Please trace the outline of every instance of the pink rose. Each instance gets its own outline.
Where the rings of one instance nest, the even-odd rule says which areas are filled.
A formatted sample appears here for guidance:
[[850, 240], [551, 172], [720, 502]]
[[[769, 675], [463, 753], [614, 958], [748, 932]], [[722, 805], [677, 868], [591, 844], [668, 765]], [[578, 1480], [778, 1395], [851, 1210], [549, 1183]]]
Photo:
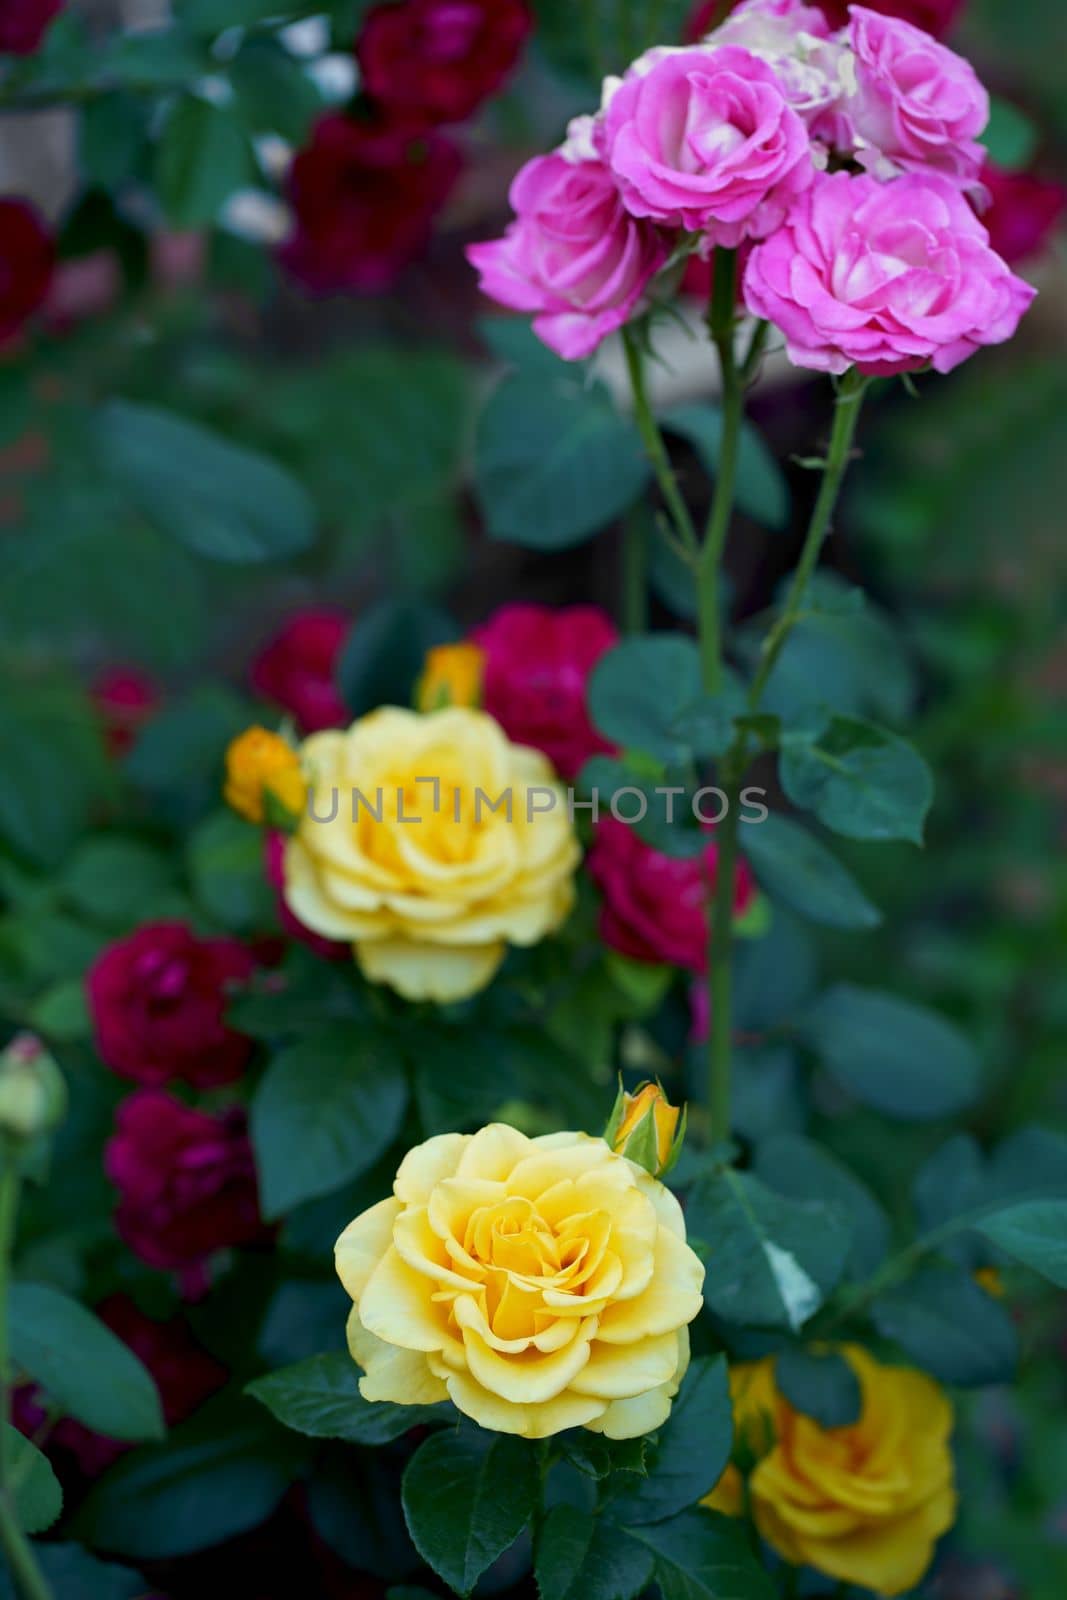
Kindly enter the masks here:
[[788, 356], [798, 366], [841, 374], [853, 364], [864, 374], [891, 375], [931, 366], [947, 373], [981, 347], [1010, 339], [1036, 291], [1016, 276], [989, 246], [987, 232], [952, 182], [935, 176], [905, 175], [887, 184], [841, 172], [821, 175], [779, 231], [753, 249], [744, 274], [744, 298], [749, 311], [774, 323], [785, 334]]
[[507, 307], [535, 313], [533, 328], [543, 342], [567, 360], [589, 356], [603, 339], [631, 318], [651, 279], [668, 258], [666, 238], [651, 224], [636, 219], [625, 210], [612, 175], [599, 160], [570, 160], [558, 152], [530, 160], [516, 175], [509, 197], [517, 216], [500, 239], [468, 247], [467, 258], [479, 272], [482, 291]]
[[345, 724], [349, 721], [347, 709], [334, 681], [335, 668], [351, 622], [350, 616], [338, 608], [323, 607], [308, 609], [293, 616], [260, 654], [252, 666], [251, 681], [258, 692], [290, 712], [306, 734]]
[[989, 97], [969, 62], [908, 22], [855, 5], [851, 7], [847, 39], [855, 56], [856, 90], [843, 104], [843, 124], [837, 142], [851, 141], [859, 162], [883, 178], [901, 170], [942, 172], [964, 188], [977, 186], [985, 152], [977, 140], [989, 120]]
[[647, 70], [631, 71], [611, 97], [596, 135], [599, 147], [619, 183], [625, 206], [632, 214], [706, 233], [713, 244], [735, 246], [744, 239], [762, 237], [780, 223], [791, 201], [810, 184], [814, 171], [805, 124], [787, 102], [773, 69], [747, 50], [729, 46], [714, 50], [697, 48], [663, 52]]
[[1048, 247], [1051, 237], [1067, 210], [1067, 189], [1059, 182], [1024, 173], [1002, 171], [987, 160], [981, 175], [982, 183], [990, 198], [990, 205], [982, 214], [982, 221], [989, 233], [991, 246], [1011, 265], [1041, 254]]
[[239, 1078], [252, 1047], [250, 1040], [228, 1028], [223, 1017], [230, 987], [249, 981], [253, 970], [252, 956], [241, 944], [227, 938], [199, 939], [181, 922], [160, 922], [143, 925], [131, 935], [106, 947], [88, 970], [86, 988], [99, 1054], [106, 1065], [119, 1075], [150, 1086], [177, 1079], [204, 1089]]
[[141, 1089], [118, 1106], [114, 1134], [105, 1147], [105, 1172], [120, 1194], [115, 1228], [134, 1254], [155, 1269], [195, 1272], [214, 1251], [257, 1241], [265, 1231], [260, 1217], [253, 1152], [247, 1137], [244, 1113], [235, 1107], [216, 1117], [193, 1109], [157, 1089]]
[[587, 709], [587, 683], [594, 664], [618, 641], [617, 630], [609, 617], [597, 607], [581, 605], [558, 609], [517, 603], [502, 607], [471, 636], [484, 652], [483, 705], [513, 741], [544, 751], [562, 778], [574, 778], [588, 757], [611, 749], [592, 726]]
[[824, 12], [802, 0], [744, 0], [705, 41], [712, 46], [734, 45], [748, 50], [772, 67], [788, 103], [803, 119], [814, 136], [820, 135], [820, 121], [839, 104], [851, 85], [851, 56], [841, 36], [831, 38]]
[[[668, 963], [698, 973], [706, 971], [708, 942], [707, 909], [717, 870], [717, 845], [711, 841], [701, 857], [682, 859], [669, 857], [645, 843], [631, 826], [609, 816], [599, 820], [588, 858], [589, 871], [603, 894], [599, 931], [606, 944], [633, 959], [654, 963]], [[734, 915], [743, 915], [756, 890], [748, 865], [741, 861], [735, 874]]]

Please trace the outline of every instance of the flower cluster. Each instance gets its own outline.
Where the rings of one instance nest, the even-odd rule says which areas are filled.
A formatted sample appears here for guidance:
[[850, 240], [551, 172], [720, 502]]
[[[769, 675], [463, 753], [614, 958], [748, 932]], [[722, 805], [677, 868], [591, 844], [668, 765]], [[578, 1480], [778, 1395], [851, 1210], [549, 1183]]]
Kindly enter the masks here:
[[834, 31], [822, 10], [801, 0], [744, 0], [717, 29], [693, 46], [654, 48], [635, 60], [621, 79], [607, 78], [597, 114], [576, 118], [561, 149], [527, 163], [511, 186], [515, 220], [502, 238], [469, 249], [484, 290], [502, 304], [534, 314], [534, 331], [565, 359], [589, 355], [605, 336], [676, 290], [678, 260], [723, 248], [742, 249], [744, 307], [782, 330], [792, 362], [816, 370], [886, 375], [933, 367], [946, 372], [980, 347], [1010, 338], [1035, 293], [996, 254], [976, 211], [988, 203], [979, 137], [989, 117], [989, 98], [969, 63], [911, 22], [854, 4], [843, 27]]

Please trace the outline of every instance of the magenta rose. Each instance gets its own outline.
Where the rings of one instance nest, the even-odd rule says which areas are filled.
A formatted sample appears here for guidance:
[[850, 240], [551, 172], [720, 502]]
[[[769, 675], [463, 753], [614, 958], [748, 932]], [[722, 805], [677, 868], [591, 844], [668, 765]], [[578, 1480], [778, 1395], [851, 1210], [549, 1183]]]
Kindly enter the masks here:
[[625, 206], [634, 215], [706, 233], [712, 243], [734, 246], [747, 238], [760, 238], [779, 224], [792, 200], [810, 184], [814, 171], [806, 126], [788, 103], [773, 69], [748, 51], [728, 45], [718, 50], [697, 48], [655, 53], [628, 74], [610, 99], [597, 133], [598, 145], [619, 184]]
[[1024, 173], [1002, 171], [987, 160], [981, 174], [981, 181], [990, 198], [990, 204], [982, 213], [981, 219], [989, 234], [992, 248], [1011, 265], [1039, 255], [1046, 250], [1067, 209], [1067, 189], [1061, 183]]
[[35, 52], [52, 20], [63, 7], [65, 0], [0, 0], [0, 54], [28, 55]]
[[435, 219], [458, 177], [462, 163], [458, 150], [440, 134], [394, 125], [382, 118], [352, 117], [333, 112], [316, 122], [310, 145], [295, 156], [289, 171], [287, 187], [294, 218], [293, 232], [279, 253], [283, 265], [311, 294], [378, 293], [391, 287], [406, 266], [426, 249]]
[[[638, 961], [676, 965], [696, 973], [705, 972], [707, 963], [709, 895], [713, 892], [717, 867], [717, 845], [711, 841], [701, 857], [682, 859], [669, 857], [645, 843], [631, 826], [610, 816], [599, 820], [588, 858], [589, 871], [603, 894], [599, 931], [606, 945]], [[734, 915], [743, 916], [756, 890], [748, 865], [742, 861], [735, 872]]]
[[347, 709], [335, 684], [335, 673], [340, 653], [351, 624], [351, 618], [340, 609], [325, 607], [306, 610], [292, 617], [260, 654], [252, 666], [251, 681], [257, 691], [289, 712], [306, 734], [346, 724], [349, 719]]
[[239, 1078], [252, 1047], [250, 1040], [226, 1026], [224, 1015], [230, 989], [248, 981], [253, 972], [253, 958], [243, 945], [227, 938], [199, 939], [181, 922], [160, 922], [144, 925], [131, 935], [105, 948], [89, 970], [85, 984], [99, 1055], [116, 1074], [153, 1087], [177, 1079], [203, 1089]]
[[364, 90], [392, 115], [412, 123], [462, 122], [502, 84], [516, 64], [531, 27], [531, 18], [525, 0], [405, 0], [376, 6], [368, 15], [356, 47]]
[[517, 174], [509, 195], [516, 217], [500, 239], [468, 247], [467, 258], [479, 272], [482, 291], [504, 305], [534, 314], [533, 329], [543, 342], [567, 360], [590, 356], [604, 338], [632, 317], [650, 281], [668, 257], [666, 237], [653, 225], [628, 214], [612, 176], [599, 160], [571, 160], [558, 152], [532, 159]]
[[989, 245], [987, 232], [953, 183], [935, 176], [905, 175], [889, 183], [841, 172], [821, 175], [779, 231], [753, 248], [744, 275], [744, 298], [750, 312], [775, 324], [785, 335], [787, 352], [794, 365], [840, 374], [854, 364], [864, 374], [889, 376], [930, 366], [947, 373], [982, 347], [1010, 339], [1037, 291], [1014, 275]]
[[0, 198], [0, 345], [12, 338], [45, 300], [53, 278], [55, 255], [52, 238], [32, 205], [19, 198]]
[[116, 758], [125, 754], [132, 746], [139, 731], [157, 710], [160, 702], [160, 691], [156, 683], [138, 668], [117, 666], [103, 670], [91, 684], [90, 695], [102, 722], [105, 741], [110, 754]]
[[259, 1212], [255, 1167], [243, 1112], [235, 1108], [216, 1116], [192, 1109], [162, 1091], [142, 1088], [118, 1106], [114, 1132], [105, 1149], [105, 1172], [120, 1194], [116, 1229], [132, 1251], [150, 1266], [164, 1270], [197, 1270], [215, 1250], [256, 1242], [265, 1231]]
[[985, 152], [977, 140], [989, 119], [989, 97], [969, 62], [910, 23], [858, 6], [851, 6], [847, 39], [855, 57], [856, 89], [843, 103], [837, 143], [851, 145], [859, 162], [883, 179], [901, 170], [943, 173], [963, 188], [977, 189]]
[[485, 651], [483, 698], [485, 709], [499, 722], [511, 740], [544, 751], [562, 777], [572, 779], [590, 756], [611, 750], [590, 722], [587, 707], [587, 684], [592, 669], [601, 656], [617, 642], [618, 633], [611, 619], [597, 607], [583, 605], [554, 609], [525, 603], [503, 606], [470, 636]]

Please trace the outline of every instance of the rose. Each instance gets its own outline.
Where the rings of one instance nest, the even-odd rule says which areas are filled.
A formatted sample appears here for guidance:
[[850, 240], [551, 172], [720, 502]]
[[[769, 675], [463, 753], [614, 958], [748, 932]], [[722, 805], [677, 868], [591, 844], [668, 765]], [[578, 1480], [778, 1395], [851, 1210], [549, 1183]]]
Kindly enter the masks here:
[[426, 652], [423, 669], [415, 688], [415, 703], [420, 712], [441, 709], [449, 705], [472, 706], [480, 705], [484, 670], [484, 652], [476, 643], [465, 640], [433, 647]]
[[350, 616], [338, 609], [326, 607], [305, 610], [292, 616], [253, 662], [250, 680], [257, 691], [289, 712], [305, 733], [344, 723], [347, 719], [347, 709], [335, 685], [335, 672], [339, 656], [351, 624]]
[[322, 937], [307, 927], [290, 911], [284, 897], [285, 875], [284, 865], [285, 849], [285, 835], [279, 832], [268, 832], [265, 837], [264, 867], [267, 879], [275, 893], [276, 907], [279, 920], [286, 933], [325, 959], [338, 960], [349, 958], [349, 948], [346, 943]]
[[115, 757], [125, 754], [134, 742], [137, 733], [158, 707], [160, 696], [158, 688], [148, 676], [135, 667], [107, 668], [97, 676], [90, 690], [92, 700], [102, 721], [105, 740], [109, 751]]
[[413, 123], [457, 122], [466, 119], [481, 102], [497, 90], [514, 67], [532, 24], [525, 0], [406, 0], [377, 6], [368, 15], [356, 47], [364, 90], [393, 115]]
[[0, 7], [0, 52], [25, 56], [35, 52], [52, 20], [63, 7], [65, 0], [4, 0]]
[[498, 724], [482, 711], [457, 707], [425, 714], [387, 707], [356, 721], [347, 732], [322, 732], [307, 740], [302, 750], [312, 789], [308, 809], [285, 851], [285, 898], [290, 911], [310, 929], [329, 938], [351, 940], [360, 969], [370, 982], [388, 984], [407, 998], [451, 1001], [471, 995], [489, 983], [511, 943], [524, 946], [536, 943], [563, 923], [573, 901], [573, 874], [580, 854], [564, 795], [543, 755], [509, 742]]
[[483, 704], [512, 740], [542, 750], [563, 777], [571, 780], [590, 756], [613, 749], [594, 728], [588, 715], [587, 688], [590, 674], [599, 658], [619, 640], [613, 621], [598, 607], [581, 605], [557, 609], [529, 604], [501, 606], [484, 624], [474, 630], [473, 637], [485, 654]]
[[242, 945], [227, 938], [199, 939], [180, 921], [149, 923], [103, 950], [87, 973], [86, 988], [98, 1053], [116, 1074], [150, 1086], [179, 1079], [202, 1089], [234, 1080], [242, 1073], [252, 1042], [227, 1026], [224, 1019], [228, 988], [248, 981], [253, 971], [252, 957]]
[[442, 136], [393, 125], [378, 118], [357, 118], [331, 113], [316, 122], [310, 145], [295, 156], [288, 175], [288, 196], [294, 215], [294, 231], [279, 253], [283, 265], [310, 293], [379, 292], [392, 286], [404, 268], [424, 250], [434, 219], [450, 193], [462, 165], [458, 150]]
[[853, 148], [858, 161], [883, 178], [903, 170], [942, 172], [963, 188], [977, 188], [985, 151], [977, 140], [989, 119], [989, 97], [969, 62], [909, 23], [856, 5], [851, 7], [847, 41], [855, 58], [856, 90], [843, 100], [835, 143]]
[[1046, 249], [1067, 208], [1067, 189], [1060, 183], [1026, 173], [1002, 171], [987, 160], [982, 170], [981, 181], [990, 198], [990, 205], [982, 214], [982, 221], [989, 234], [992, 248], [1011, 265], [1038, 255]]
[[36, 211], [27, 201], [15, 198], [0, 198], [0, 345], [9, 340], [44, 302], [53, 276], [54, 266], [54, 248], [52, 239]]
[[397, 1172], [393, 1195], [357, 1217], [336, 1242], [337, 1271], [354, 1304], [348, 1325], [349, 1349], [363, 1372], [359, 1388], [366, 1399], [408, 1404], [450, 1400], [486, 1429], [540, 1438], [579, 1425], [617, 1439], [642, 1435], [664, 1423], [688, 1363], [688, 1326], [702, 1306], [703, 1266], [686, 1243], [684, 1221], [676, 1199], [657, 1181], [599, 1139], [573, 1132], [531, 1138], [498, 1123], [471, 1135], [442, 1134], [409, 1151]]
[[[736, 1439], [744, 1456], [757, 1458], [748, 1480], [749, 1503], [760, 1535], [792, 1566], [810, 1566], [834, 1579], [893, 1597], [918, 1584], [931, 1561], [936, 1540], [953, 1523], [956, 1506], [953, 1463], [948, 1443], [954, 1419], [949, 1399], [932, 1379], [912, 1369], [883, 1365], [860, 1346], [848, 1345], [839, 1348], [860, 1383], [862, 1410], [857, 1422], [828, 1430], [790, 1404], [776, 1388], [773, 1357], [731, 1369]], [[737, 1468], [729, 1469], [705, 1503], [730, 1515], [741, 1511]]]
[[811, 182], [813, 167], [807, 131], [800, 117], [787, 103], [773, 69], [748, 51], [729, 46], [713, 50], [698, 48], [661, 52], [653, 65], [629, 72], [609, 101], [596, 135], [598, 146], [620, 185], [624, 204], [632, 214], [706, 233], [712, 243], [734, 246], [746, 238], [760, 238], [778, 224], [792, 200]]
[[656, 1177], [661, 1177], [671, 1169], [680, 1155], [686, 1127], [686, 1119], [682, 1108], [672, 1105], [657, 1082], [646, 1081], [632, 1094], [620, 1087], [604, 1136], [612, 1149], [628, 1158]]
[[132, 1251], [150, 1266], [160, 1269], [198, 1269], [214, 1251], [256, 1241], [265, 1230], [259, 1212], [254, 1160], [242, 1112], [234, 1107], [216, 1117], [186, 1106], [162, 1091], [144, 1088], [127, 1097], [117, 1108], [114, 1133], [105, 1148], [105, 1172], [120, 1194], [115, 1228]]
[[[598, 822], [588, 860], [589, 871], [603, 894], [600, 922], [600, 937], [611, 947], [636, 960], [657, 963], [665, 962], [696, 972], [706, 971], [708, 934], [707, 910], [717, 871], [717, 846], [712, 841], [699, 858], [676, 858], [665, 855], [644, 842], [632, 826], [607, 816]], [[748, 865], [742, 861], [735, 870], [734, 915], [741, 916], [748, 909], [756, 890]]]
[[[936, 38], [941, 38], [948, 32], [963, 9], [966, 0], [870, 0], [868, 10], [904, 20]], [[848, 22], [849, 0], [819, 0], [820, 5], [835, 26], [844, 26]]]
[[303, 808], [306, 797], [306, 785], [301, 771], [298, 753], [283, 736], [255, 724], [232, 740], [226, 751], [224, 797], [231, 808], [245, 819], [258, 824], [268, 820], [287, 827]]
[[570, 159], [560, 151], [528, 161], [511, 184], [510, 202], [517, 215], [502, 238], [468, 247], [467, 258], [479, 272], [482, 291], [505, 306], [536, 313], [532, 327], [543, 342], [567, 360], [580, 359], [590, 355], [607, 335], [627, 322], [640, 304], [649, 283], [668, 258], [666, 238], [651, 224], [637, 219], [625, 210], [614, 178], [600, 160]]
[[749, 311], [774, 323], [785, 334], [788, 358], [797, 366], [841, 374], [854, 363], [862, 374], [887, 375], [917, 370], [928, 364], [946, 373], [983, 347], [1011, 338], [1036, 291], [1014, 275], [989, 246], [987, 233], [957, 189], [947, 179], [910, 174], [883, 185], [869, 176], [821, 175], [777, 233], [754, 248], [744, 271], [744, 298]]
[[801, 115], [814, 135], [819, 133], [819, 119], [839, 102], [851, 85], [850, 55], [842, 39], [832, 38], [825, 16], [818, 8], [801, 0], [744, 0], [705, 41], [712, 46], [734, 45], [746, 49], [772, 67], [788, 103]]

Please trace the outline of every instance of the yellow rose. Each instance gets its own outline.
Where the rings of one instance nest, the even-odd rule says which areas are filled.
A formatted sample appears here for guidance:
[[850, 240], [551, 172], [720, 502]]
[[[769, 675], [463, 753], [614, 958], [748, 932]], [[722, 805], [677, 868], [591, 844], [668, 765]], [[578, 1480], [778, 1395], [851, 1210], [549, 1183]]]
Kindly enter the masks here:
[[607, 1140], [617, 1152], [624, 1154], [655, 1175], [660, 1176], [669, 1170], [679, 1155], [686, 1124], [680, 1108], [672, 1105], [657, 1082], [645, 1082], [633, 1094], [621, 1089], [605, 1134]]
[[298, 754], [281, 735], [260, 726], [252, 726], [231, 742], [226, 752], [224, 798], [235, 812], [253, 822], [292, 822], [301, 814], [306, 798], [306, 787]]
[[689, 1361], [688, 1324], [701, 1310], [703, 1266], [687, 1245], [681, 1208], [669, 1190], [596, 1137], [567, 1132], [530, 1138], [508, 1126], [494, 1123], [474, 1135], [444, 1134], [409, 1151], [397, 1173], [393, 1195], [353, 1220], [335, 1246], [338, 1275], [355, 1304], [348, 1323], [349, 1349], [364, 1373], [359, 1386], [365, 1399], [410, 1404], [450, 1400], [485, 1429], [539, 1438], [579, 1425], [618, 1439], [641, 1435], [663, 1424]]
[[351, 941], [361, 970], [370, 981], [388, 984], [409, 999], [457, 1000], [477, 992], [491, 980], [510, 944], [532, 945], [563, 924], [573, 902], [573, 876], [580, 854], [564, 792], [543, 755], [509, 742], [497, 723], [484, 712], [459, 707], [426, 714], [386, 707], [360, 719], [346, 731], [323, 731], [306, 740], [302, 750], [312, 786], [311, 803], [286, 847], [284, 895], [289, 908], [304, 924], [328, 938]]
[[[808, 1565], [833, 1578], [892, 1597], [916, 1586], [930, 1564], [937, 1539], [952, 1525], [957, 1505], [949, 1443], [954, 1414], [947, 1396], [931, 1378], [915, 1370], [881, 1364], [862, 1347], [850, 1345], [839, 1348], [860, 1381], [863, 1412], [854, 1424], [828, 1430], [792, 1407], [775, 1387], [773, 1358], [738, 1367], [730, 1374], [740, 1457], [758, 1457], [748, 1480], [749, 1505], [761, 1535], [792, 1565]], [[704, 1503], [728, 1511], [731, 1485], [722, 1480]]]
[[431, 648], [427, 653], [422, 674], [417, 685], [415, 697], [418, 710], [425, 712], [441, 709], [448, 706], [475, 706], [480, 703], [485, 659], [485, 652], [474, 642], [463, 641]]

